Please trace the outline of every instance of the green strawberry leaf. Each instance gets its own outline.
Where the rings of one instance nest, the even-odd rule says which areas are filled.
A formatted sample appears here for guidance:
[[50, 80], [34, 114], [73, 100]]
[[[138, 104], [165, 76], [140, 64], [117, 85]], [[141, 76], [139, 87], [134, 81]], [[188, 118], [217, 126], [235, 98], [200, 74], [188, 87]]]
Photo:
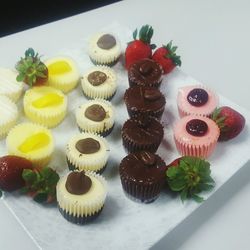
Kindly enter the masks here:
[[193, 198], [196, 202], [200, 203], [204, 201], [204, 198], [201, 197], [195, 194], [194, 194], [190, 197]]
[[35, 172], [29, 169], [24, 169], [22, 173], [22, 177], [26, 182], [31, 183], [37, 180], [37, 176]]
[[138, 30], [136, 30], [138, 29], [134, 30], [133, 35], [133, 39], [136, 40], [137, 38]]
[[43, 203], [47, 201], [48, 197], [48, 193], [44, 192], [40, 192], [36, 194], [33, 198], [33, 200], [39, 203]]
[[2, 197], [3, 193], [1, 189], [0, 190], [0, 199]]

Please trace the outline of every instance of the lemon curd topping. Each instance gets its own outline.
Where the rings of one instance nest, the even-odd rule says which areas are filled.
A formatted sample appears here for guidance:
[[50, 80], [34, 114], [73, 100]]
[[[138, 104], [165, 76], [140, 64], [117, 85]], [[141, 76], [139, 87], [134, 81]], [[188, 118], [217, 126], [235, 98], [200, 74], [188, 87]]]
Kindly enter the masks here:
[[65, 61], [59, 60], [61, 61], [57, 61], [48, 65], [49, 76], [50, 75], [59, 75], [63, 74], [68, 73], [71, 71], [72, 71], [72, 69], [69, 63]]
[[57, 106], [63, 103], [64, 97], [59, 95], [55, 93], [49, 93], [45, 95], [32, 102], [32, 105], [36, 108], [44, 108], [48, 107]]
[[29, 153], [33, 151], [38, 150], [42, 148], [47, 146], [50, 142], [50, 138], [47, 134], [43, 132], [39, 132], [39, 133], [34, 134], [28, 137], [19, 145], [18, 149], [23, 153]]

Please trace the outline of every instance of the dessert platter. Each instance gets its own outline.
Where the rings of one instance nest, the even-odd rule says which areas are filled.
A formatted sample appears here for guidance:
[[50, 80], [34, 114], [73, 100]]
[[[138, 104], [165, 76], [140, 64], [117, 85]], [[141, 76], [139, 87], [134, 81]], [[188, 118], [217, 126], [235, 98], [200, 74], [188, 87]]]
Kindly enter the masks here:
[[2, 195], [1, 201], [7, 206], [39, 247], [43, 249], [79, 249], [84, 245], [84, 249], [135, 249], [148, 249], [175, 227], [220, 187], [249, 160], [249, 149], [250, 145], [249, 130], [250, 114], [243, 108], [233, 103], [207, 86], [181, 71], [181, 58], [177, 53], [177, 48], [171, 40], [166, 46], [152, 45], [154, 29], [149, 25], [144, 25], [133, 33], [125, 27], [117, 25], [87, 35], [84, 39], [66, 48], [60, 48], [49, 55], [40, 56], [33, 48], [29, 48], [13, 62], [13, 68], [0, 67], [0, 187]]

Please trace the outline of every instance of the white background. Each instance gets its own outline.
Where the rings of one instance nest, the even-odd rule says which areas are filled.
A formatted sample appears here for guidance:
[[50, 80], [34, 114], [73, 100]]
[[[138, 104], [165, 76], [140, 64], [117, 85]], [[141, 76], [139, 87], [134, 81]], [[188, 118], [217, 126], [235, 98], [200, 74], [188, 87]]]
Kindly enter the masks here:
[[[209, 1], [193, 0], [187, 1], [175, 0], [149, 1], [145, 0], [133, 1], [127, 0], [122, 2], [80, 15], [71, 19], [65, 19], [63, 25], [66, 29], [77, 29], [84, 34], [85, 30], [93, 32], [113, 21], [117, 21], [133, 29], [147, 23], [152, 25], [155, 29], [154, 41], [159, 45], [173, 39], [175, 44], [179, 46], [178, 52], [182, 57], [183, 64], [182, 69], [195, 78], [214, 88], [217, 92], [222, 94], [238, 104], [250, 110], [249, 87], [250, 82], [248, 77], [250, 52], [249, 48], [250, 42], [250, 33], [249, 29], [250, 19], [250, 2], [246, 0], [230, 1], [231, 0]], [[250, 215], [250, 163], [248, 163], [227, 183], [197, 210], [169, 234], [153, 247], [153, 249], [186, 250], [235, 249], [246, 250], [250, 249], [249, 229]], [[0, 201], [0, 250], [19, 249], [37, 249], [36, 247], [11, 214]], [[9, 42], [10, 49], [14, 45], [21, 48], [24, 42], [29, 42], [29, 33], [24, 32], [0, 40], [0, 46]], [[39, 39], [52, 39], [53, 31], [57, 30], [59, 24], [55, 23], [49, 26], [43, 26], [31, 32]], [[62, 44], [64, 35], [72, 35], [70, 32], [66, 34], [61, 30]], [[14, 60], [11, 53], [6, 64]], [[78, 23], [82, 22], [83, 30]], [[6, 51], [5, 59], [9, 51]], [[43, 44], [39, 45], [42, 49]], [[24, 47], [33, 45], [28, 44]]]

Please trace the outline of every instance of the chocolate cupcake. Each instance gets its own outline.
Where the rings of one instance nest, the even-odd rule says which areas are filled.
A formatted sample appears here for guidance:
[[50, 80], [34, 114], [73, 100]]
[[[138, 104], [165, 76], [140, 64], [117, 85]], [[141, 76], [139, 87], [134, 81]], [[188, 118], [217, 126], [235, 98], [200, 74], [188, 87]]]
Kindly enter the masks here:
[[79, 172], [75, 171], [68, 174], [60, 179], [56, 187], [58, 207], [60, 212], [65, 219], [73, 223], [80, 224], [85, 224], [97, 218], [101, 212], [103, 208], [105, 201], [107, 193], [107, 185], [105, 179], [101, 176], [92, 172], [85, 172], [83, 171]]
[[119, 168], [120, 177], [123, 189], [128, 195], [128, 196], [134, 200], [139, 201], [146, 203], [150, 203], [157, 199], [164, 184], [165, 180], [166, 165], [164, 161], [157, 155], [146, 151], [139, 151], [141, 152], [132, 153], [126, 156], [121, 162]]
[[118, 60], [120, 56], [121, 52], [121, 48], [120, 44], [118, 40], [114, 35], [106, 33], [98, 33], [91, 37], [89, 44], [88, 53], [91, 60], [95, 65], [100, 65], [113, 66]]
[[103, 136], [107, 136], [112, 130], [114, 125], [114, 110], [110, 102], [100, 99], [97, 99], [89, 101], [88, 102], [78, 107], [76, 111], [76, 120], [79, 128], [81, 132], [88, 132], [95, 133], [99, 134]]
[[125, 122], [122, 128], [122, 138], [123, 144], [125, 148], [128, 152], [134, 152], [138, 151], [145, 150], [152, 152], [156, 152], [160, 144], [163, 137], [164, 133], [163, 127], [159, 121], [154, 118], [149, 118], [144, 120], [140, 119], [130, 119]]
[[137, 61], [130, 66], [128, 70], [128, 78], [130, 87], [137, 86], [159, 87], [162, 81], [163, 70], [161, 66], [156, 62], [150, 59], [146, 58], [141, 60]]
[[106, 166], [109, 154], [109, 150], [107, 142], [104, 138], [98, 135], [89, 133], [81, 133], [71, 138], [67, 145], [66, 150], [66, 155], [68, 166], [70, 170], [83, 170], [88, 171], [86, 170], [94, 171], [98, 173], [102, 173]]
[[129, 116], [134, 118], [141, 117], [149, 117], [151, 116], [156, 118], [160, 120], [162, 115], [163, 114], [166, 102], [164, 95], [157, 89], [153, 87], [146, 87], [136, 86], [128, 89], [126, 91], [124, 95], [124, 99], [128, 112]]

